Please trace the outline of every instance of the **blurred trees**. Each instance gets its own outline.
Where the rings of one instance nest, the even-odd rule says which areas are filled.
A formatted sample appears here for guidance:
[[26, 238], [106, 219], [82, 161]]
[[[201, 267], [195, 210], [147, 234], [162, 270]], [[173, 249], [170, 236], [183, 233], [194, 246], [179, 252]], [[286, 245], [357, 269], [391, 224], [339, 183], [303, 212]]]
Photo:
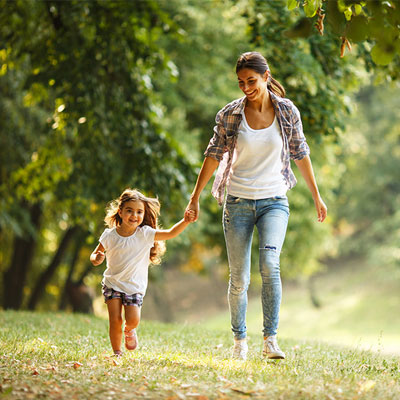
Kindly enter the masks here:
[[[28, 307], [33, 310], [65, 255], [77, 232], [97, 232], [103, 218], [104, 203], [119, 195], [126, 186], [136, 186], [152, 195], [159, 193], [167, 200], [172, 210], [180, 204], [182, 193], [187, 193], [186, 180], [191, 174], [191, 168], [179, 147], [161, 124], [157, 113], [158, 99], [152, 88], [152, 78], [166, 68], [166, 56], [156, 42], [169, 20], [159, 7], [157, 1], [133, 2], [72, 1], [68, 2], [46, 1], [27, 4], [23, 1], [10, 2], [2, 1], [0, 14], [2, 115], [1, 140], [1, 236], [7, 245], [2, 246], [3, 284], [3, 303], [5, 308], [20, 308], [24, 294], [28, 294]], [[29, 278], [28, 291], [22, 291]]]
[[[358, 88], [365, 77], [368, 60], [354, 55], [341, 59], [337, 56], [337, 38], [329, 29], [324, 36], [291, 37], [291, 28], [305, 16], [302, 10], [288, 11], [286, 2], [244, 1], [189, 1], [185, 0], [124, 2], [43, 1], [30, 3], [0, 0], [0, 122], [0, 258], [3, 289], [3, 308], [48, 306], [65, 308], [69, 300], [78, 311], [79, 303], [74, 296], [84, 292], [83, 283], [99, 283], [101, 271], [93, 269], [88, 259], [103, 227], [104, 206], [127, 186], [136, 187], [151, 195], [158, 195], [162, 204], [162, 222], [167, 226], [181, 216], [195, 181], [195, 173], [212, 132], [216, 112], [231, 100], [242, 96], [234, 71], [235, 62], [241, 52], [255, 49], [267, 56], [273, 76], [283, 83], [288, 95], [300, 109], [320, 189], [329, 206], [340, 181], [341, 168], [337, 168], [339, 149], [339, 133], [344, 129], [350, 110], [349, 94]], [[319, 259], [333, 250], [332, 218], [322, 225], [316, 223], [315, 210], [308, 190], [298, 173], [299, 185], [289, 193], [292, 212], [287, 239], [282, 257], [282, 271], [285, 276], [309, 275], [317, 270]], [[186, 268], [199, 271], [214, 267], [225, 253], [221, 225], [221, 210], [206, 190], [202, 197], [201, 220], [186, 234], [169, 243], [166, 262], [170, 266], [186, 264]]]
[[379, 265], [383, 266], [388, 263], [400, 264], [399, 242], [400, 238], [400, 184], [399, 180], [400, 160], [400, 116], [398, 112], [400, 105], [400, 87], [397, 85], [376, 87], [368, 86], [362, 89], [357, 97], [359, 107], [351, 120], [347, 129], [347, 134], [343, 136], [343, 150], [340, 158], [344, 171], [337, 190], [337, 203], [335, 207], [337, 233], [341, 239], [341, 249], [344, 254], [353, 254], [365, 256], [372, 259]]

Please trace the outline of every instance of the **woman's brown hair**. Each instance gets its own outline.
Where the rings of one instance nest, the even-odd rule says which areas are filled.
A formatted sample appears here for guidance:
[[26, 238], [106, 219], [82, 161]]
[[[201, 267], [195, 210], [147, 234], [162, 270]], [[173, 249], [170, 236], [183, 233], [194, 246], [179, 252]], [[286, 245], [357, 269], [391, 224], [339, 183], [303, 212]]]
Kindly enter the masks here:
[[270, 72], [269, 73], [269, 77], [267, 83], [267, 88], [275, 94], [280, 97], [285, 97], [286, 93], [284, 88], [277, 80], [272, 77], [268, 64], [266, 60], [260, 53], [256, 52], [247, 52], [242, 54], [241, 54], [237, 61], [236, 66], [236, 73], [243, 69], [249, 69], [253, 70], [263, 76], [266, 71]]
[[[153, 198], [147, 197], [137, 190], [128, 188], [116, 199], [110, 202], [106, 210], [106, 216], [104, 220], [107, 226], [110, 228], [121, 225], [122, 221], [118, 211], [123, 209], [125, 203], [129, 201], [139, 201], [143, 202], [145, 209], [143, 222], [140, 226], [147, 225], [155, 229], [159, 229], [158, 222], [158, 217], [160, 214], [160, 204], [157, 198]], [[150, 261], [154, 264], [160, 264], [162, 255], [165, 253], [165, 243], [162, 241], [155, 241], [154, 246], [150, 251]]]

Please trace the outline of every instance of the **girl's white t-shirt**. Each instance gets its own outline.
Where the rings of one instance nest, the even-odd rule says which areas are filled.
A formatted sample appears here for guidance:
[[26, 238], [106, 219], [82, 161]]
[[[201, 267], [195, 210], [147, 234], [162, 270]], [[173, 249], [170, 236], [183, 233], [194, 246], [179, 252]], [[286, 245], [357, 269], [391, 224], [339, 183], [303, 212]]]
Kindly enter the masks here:
[[248, 125], [244, 112], [243, 117], [238, 132], [238, 136], [233, 158], [227, 189], [229, 194], [238, 197], [254, 200], [286, 195], [288, 189], [282, 173], [283, 166], [281, 156], [283, 146], [283, 142], [278, 121], [275, 115], [273, 123], [267, 128], [255, 130]]
[[105, 271], [102, 283], [111, 288], [129, 295], [139, 293], [144, 296], [147, 288], [148, 280], [148, 269], [150, 262], [150, 250], [154, 245], [154, 239], [156, 230], [146, 225], [141, 227], [137, 227], [136, 231], [130, 236], [124, 237], [118, 234], [115, 227], [105, 230], [100, 237], [99, 241], [103, 246], [106, 252], [107, 267]]

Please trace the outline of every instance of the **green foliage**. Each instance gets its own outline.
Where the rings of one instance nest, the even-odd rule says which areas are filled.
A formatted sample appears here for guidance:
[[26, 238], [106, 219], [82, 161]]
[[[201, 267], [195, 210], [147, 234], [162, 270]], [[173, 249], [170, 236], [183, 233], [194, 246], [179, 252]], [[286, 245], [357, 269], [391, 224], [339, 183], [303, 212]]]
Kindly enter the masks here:
[[[164, 127], [159, 112], [160, 99], [153, 89], [152, 79], [167, 68], [168, 57], [157, 43], [170, 19], [161, 9], [157, 1], [133, 2], [72, 1], [67, 3], [54, 1], [34, 2], [28, 8], [24, 1], [2, 2], [0, 15], [1, 59], [1, 116], [5, 123], [1, 125], [1, 154], [0, 189], [1, 207], [0, 216], [2, 243], [9, 243], [14, 233], [24, 237], [34, 234], [41, 244], [46, 227], [39, 231], [29, 218], [29, 208], [39, 202], [44, 213], [43, 224], [55, 219], [57, 236], [51, 238], [52, 245], [43, 245], [44, 253], [38, 251], [33, 268], [34, 274], [45, 269], [43, 261], [68, 227], [79, 225], [96, 236], [101, 228], [105, 203], [118, 196], [126, 186], [137, 187], [150, 195], [160, 195], [160, 199], [172, 212], [183, 208], [189, 188], [185, 185], [187, 179], [193, 176], [191, 167], [179, 144]], [[11, 252], [2, 246], [2, 266], [11, 265]], [[14, 281], [25, 281], [20, 277]]]
[[[7, 23], [2, 23], [6, 70], [20, 70], [24, 62], [24, 102], [17, 107], [29, 109], [40, 106], [48, 115], [41, 120], [42, 143], [31, 151], [32, 156], [12, 171], [2, 192], [16, 192], [18, 198], [29, 198], [30, 202], [42, 200], [49, 192], [59, 204], [74, 206], [68, 211], [74, 221], [88, 221], [80, 215], [73, 215], [74, 207], [82, 203], [85, 208], [92, 201], [105, 202], [118, 195], [125, 186], [136, 186], [152, 194], [162, 191], [165, 198], [175, 199], [190, 171], [178, 146], [162, 128], [157, 113], [158, 99], [152, 91], [152, 77], [165, 68], [167, 60], [163, 52], [155, 43], [168, 19], [158, 7], [157, 2], [146, 1], [137, 6], [132, 3], [76, 2], [63, 3], [57, 2], [35, 3], [28, 9], [23, 2], [7, 2], [2, 17], [11, 16]], [[22, 119], [25, 123], [24, 134], [32, 128], [26, 119]], [[11, 125], [4, 135], [13, 130]], [[25, 158], [29, 150], [24, 148]], [[86, 215], [91, 216], [88, 208]], [[37, 25], [41, 29], [36, 33]]]
[[[306, 18], [313, 18], [319, 10], [321, 16], [326, 10], [326, 20], [329, 28], [336, 34], [338, 38], [346, 38], [353, 42], [363, 42], [367, 41], [368, 45], [364, 46], [360, 44], [362, 48], [369, 53], [374, 63], [379, 66], [387, 66], [392, 63], [399, 66], [400, 44], [400, 33], [399, 29], [400, 17], [400, 9], [398, 1], [374, 0], [357, 1], [337, 0], [312, 0], [298, 3], [296, 0], [287, 0], [287, 9], [292, 10], [299, 6], [304, 8]], [[346, 42], [342, 39], [342, 55]], [[323, 20], [319, 15], [319, 20], [323, 25]], [[301, 32], [293, 32], [299, 36], [301, 36]], [[399, 76], [397, 71], [395, 78]], [[384, 72], [389, 69], [383, 69]]]

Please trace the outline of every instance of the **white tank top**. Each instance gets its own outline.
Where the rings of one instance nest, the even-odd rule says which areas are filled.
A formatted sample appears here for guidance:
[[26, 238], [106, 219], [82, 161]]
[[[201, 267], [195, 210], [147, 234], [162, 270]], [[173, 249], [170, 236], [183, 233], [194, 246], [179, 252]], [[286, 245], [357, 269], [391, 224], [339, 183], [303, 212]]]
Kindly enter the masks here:
[[276, 116], [272, 124], [267, 128], [255, 130], [248, 125], [244, 111], [242, 121], [239, 127], [238, 136], [228, 183], [228, 193], [234, 196], [253, 200], [285, 195], [288, 189], [281, 171], [283, 166], [281, 158], [283, 143], [280, 128]]

